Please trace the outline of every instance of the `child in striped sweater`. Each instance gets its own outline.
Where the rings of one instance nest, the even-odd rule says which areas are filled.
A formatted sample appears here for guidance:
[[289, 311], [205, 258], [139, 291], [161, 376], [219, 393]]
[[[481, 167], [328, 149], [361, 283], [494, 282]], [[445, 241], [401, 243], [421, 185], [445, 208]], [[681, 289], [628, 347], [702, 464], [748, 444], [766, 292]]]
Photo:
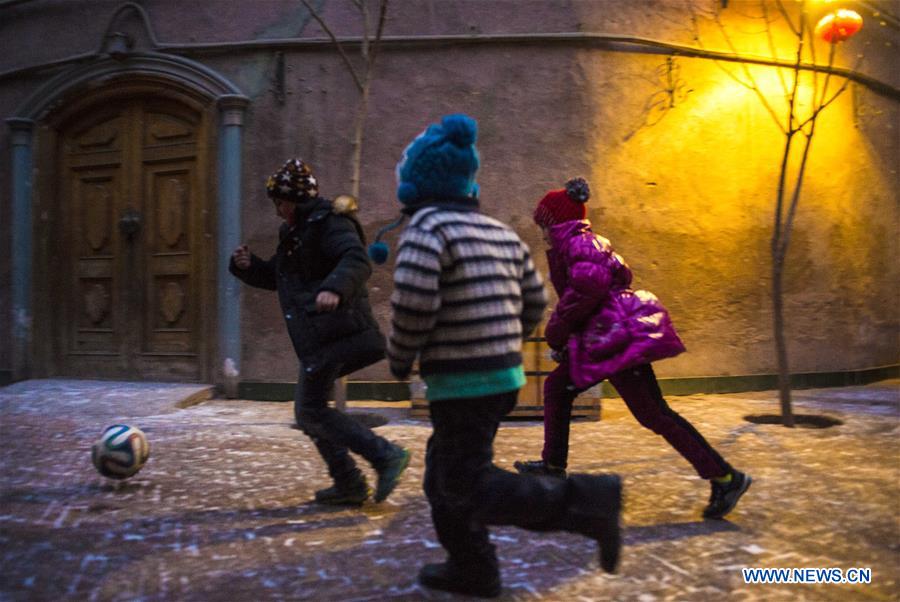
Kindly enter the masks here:
[[[501, 587], [497, 558], [488, 536], [487, 525], [514, 525], [533, 530], [568, 530], [589, 536], [600, 543], [600, 561], [605, 570], [613, 572], [619, 556], [621, 485], [617, 475], [573, 475], [563, 480], [516, 474], [493, 466], [493, 441], [502, 418], [515, 406], [518, 390], [525, 382], [521, 352], [522, 340], [540, 321], [547, 301], [543, 283], [532, 262], [529, 249], [509, 226], [480, 212], [475, 175], [480, 163], [475, 146], [476, 122], [466, 115], [451, 115], [430, 126], [408, 146], [397, 169], [399, 199], [411, 220], [400, 238], [392, 299], [392, 330], [388, 343], [388, 359], [393, 375], [406, 379], [418, 357], [421, 377], [425, 381], [433, 430], [427, 449], [424, 486], [438, 538], [448, 554], [447, 562], [425, 565], [418, 578], [426, 587], [488, 597], [500, 595]], [[376, 248], [372, 259], [386, 259], [386, 247]]]

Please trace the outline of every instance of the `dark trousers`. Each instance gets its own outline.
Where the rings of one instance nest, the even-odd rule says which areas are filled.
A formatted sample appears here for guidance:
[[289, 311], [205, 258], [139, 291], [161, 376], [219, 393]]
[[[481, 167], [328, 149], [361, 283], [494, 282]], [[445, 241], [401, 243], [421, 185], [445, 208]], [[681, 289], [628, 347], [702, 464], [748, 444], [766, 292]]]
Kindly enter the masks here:
[[[615, 374], [608, 379], [622, 397], [628, 408], [642, 426], [661, 436], [692, 465], [701, 478], [707, 479], [726, 475], [732, 468], [688, 421], [671, 409], [663, 397], [651, 365], [645, 364]], [[569, 363], [560, 363], [547, 378], [544, 387], [544, 446], [542, 458], [546, 463], [563, 468], [567, 466], [569, 430], [573, 402], [580, 392], [573, 387], [569, 373]]]
[[310, 437], [327, 466], [330, 475], [338, 485], [357, 479], [360, 473], [349, 451], [360, 455], [377, 468], [391, 453], [393, 445], [350, 416], [329, 406], [327, 401], [331, 398], [335, 379], [355, 370], [333, 363], [312, 371], [301, 368], [296, 389], [294, 406], [295, 418], [300, 429]]
[[474, 573], [497, 573], [497, 564], [494, 548], [489, 542], [487, 525], [512, 525], [539, 531], [565, 528], [568, 480], [511, 473], [493, 465], [493, 442], [501, 420], [516, 404], [517, 391], [482, 397], [433, 401], [429, 405], [433, 431], [427, 445], [424, 490], [431, 506], [433, 523], [439, 540], [448, 553], [450, 560]]

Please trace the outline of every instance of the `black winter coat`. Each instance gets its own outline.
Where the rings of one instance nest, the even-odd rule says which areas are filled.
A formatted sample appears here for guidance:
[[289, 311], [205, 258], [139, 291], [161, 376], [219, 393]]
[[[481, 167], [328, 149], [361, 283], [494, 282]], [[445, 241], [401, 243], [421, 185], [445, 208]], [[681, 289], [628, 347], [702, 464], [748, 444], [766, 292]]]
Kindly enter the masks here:
[[[372, 271], [363, 243], [363, 232], [355, 218], [348, 215], [335, 213], [329, 200], [318, 198], [309, 202], [297, 205], [295, 225], [283, 224], [279, 231], [279, 243], [275, 255], [266, 261], [252, 254], [250, 267], [245, 270], [238, 269], [232, 257], [228, 271], [248, 285], [270, 290], [277, 290], [281, 307], [294, 349], [305, 370], [316, 370], [327, 364], [340, 363], [345, 365], [340, 374], [347, 374], [384, 358], [385, 341], [373, 316], [365, 284]], [[337, 309], [330, 312], [318, 312], [315, 307], [317, 294], [322, 291], [331, 291], [340, 295], [341, 301]]]

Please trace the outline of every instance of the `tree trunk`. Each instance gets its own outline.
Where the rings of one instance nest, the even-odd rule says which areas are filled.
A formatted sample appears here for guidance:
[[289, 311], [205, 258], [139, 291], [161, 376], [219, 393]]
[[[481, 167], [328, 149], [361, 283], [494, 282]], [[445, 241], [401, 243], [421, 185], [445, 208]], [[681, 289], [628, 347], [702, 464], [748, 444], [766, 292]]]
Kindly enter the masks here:
[[367, 74], [364, 82], [360, 100], [357, 109], [352, 145], [351, 172], [351, 194], [358, 199], [359, 195], [361, 168], [361, 156], [363, 144], [365, 122], [367, 114], [369, 101], [369, 79]]
[[778, 372], [778, 385], [782, 416], [782, 422], [785, 427], [794, 427], [794, 418], [792, 410], [790, 375], [787, 350], [784, 329], [783, 304], [783, 284], [784, 254], [776, 253], [773, 257], [772, 283], [774, 329], [775, 342]]
[[[351, 171], [351, 193], [354, 198], [359, 198], [361, 167], [361, 156], [364, 134], [365, 121], [368, 108], [369, 94], [369, 79], [367, 74], [363, 84], [363, 88], [355, 119], [355, 123], [352, 146]], [[346, 411], [347, 403], [346, 392], [347, 380], [344, 376], [335, 383], [335, 408], [341, 411]]]

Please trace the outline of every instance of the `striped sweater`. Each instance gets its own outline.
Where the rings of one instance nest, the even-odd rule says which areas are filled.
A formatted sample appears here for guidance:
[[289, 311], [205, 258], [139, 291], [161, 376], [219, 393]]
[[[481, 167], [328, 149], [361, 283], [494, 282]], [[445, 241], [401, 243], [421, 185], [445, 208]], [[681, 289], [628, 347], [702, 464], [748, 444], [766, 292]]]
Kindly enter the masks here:
[[387, 354], [392, 374], [403, 379], [411, 372], [415, 358], [419, 357], [421, 375], [470, 372], [509, 368], [521, 365], [522, 339], [540, 322], [547, 300], [542, 281], [533, 264], [528, 248], [510, 227], [475, 210], [449, 209], [431, 206], [418, 210], [401, 236], [394, 274], [394, 289], [391, 299], [393, 314]]

